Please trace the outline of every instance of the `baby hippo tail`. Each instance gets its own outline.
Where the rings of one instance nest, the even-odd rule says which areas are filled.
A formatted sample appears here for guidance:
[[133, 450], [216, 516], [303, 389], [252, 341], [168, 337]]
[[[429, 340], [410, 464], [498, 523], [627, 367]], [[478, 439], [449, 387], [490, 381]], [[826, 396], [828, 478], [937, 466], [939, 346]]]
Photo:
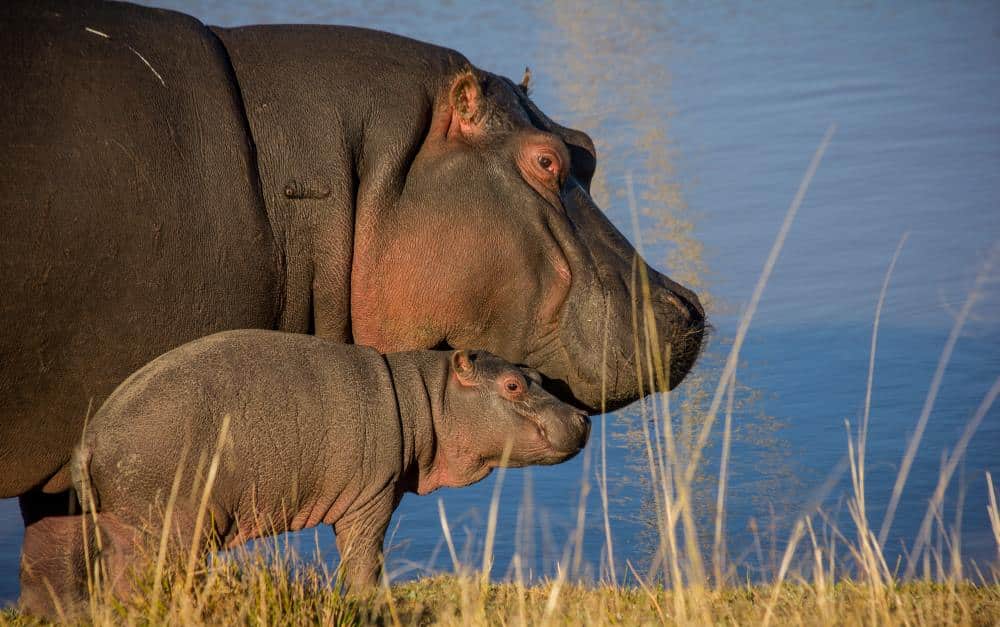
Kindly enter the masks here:
[[83, 512], [90, 513], [98, 511], [99, 507], [99, 499], [92, 482], [90, 472], [91, 450], [85, 445], [81, 444], [74, 449], [70, 464], [70, 470], [73, 485]]

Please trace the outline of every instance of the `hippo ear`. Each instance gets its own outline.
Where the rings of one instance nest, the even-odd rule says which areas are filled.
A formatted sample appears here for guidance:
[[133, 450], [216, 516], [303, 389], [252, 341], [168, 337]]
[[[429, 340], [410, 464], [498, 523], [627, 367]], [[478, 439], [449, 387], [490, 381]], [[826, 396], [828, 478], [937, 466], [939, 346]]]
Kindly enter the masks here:
[[530, 67], [525, 67], [524, 74], [521, 81], [518, 86], [521, 90], [524, 95], [528, 97], [530, 90], [530, 83], [532, 75], [531, 72]]
[[452, 368], [456, 374], [459, 381], [465, 385], [472, 385], [475, 372], [475, 365], [469, 352], [464, 350], [458, 350], [453, 353], [451, 359]]
[[481, 134], [481, 124], [485, 109], [483, 95], [479, 80], [471, 70], [467, 70], [459, 75], [454, 81], [451, 88], [449, 98], [453, 113], [453, 126], [467, 139], [472, 139]]

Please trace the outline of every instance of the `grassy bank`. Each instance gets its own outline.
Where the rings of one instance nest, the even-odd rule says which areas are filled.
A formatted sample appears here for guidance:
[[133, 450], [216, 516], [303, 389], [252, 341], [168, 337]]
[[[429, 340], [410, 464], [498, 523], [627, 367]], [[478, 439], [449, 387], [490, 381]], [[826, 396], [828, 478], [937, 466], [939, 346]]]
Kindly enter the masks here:
[[[205, 587], [189, 597], [165, 599], [156, 609], [148, 605], [148, 598], [139, 598], [126, 605], [110, 602], [94, 604], [82, 619], [87, 624], [183, 624], [187, 625], [270, 624], [305, 625], [310, 624], [495, 625], [764, 624], [838, 625], [869, 624], [892, 625], [995, 625], [1000, 623], [1000, 585], [917, 582], [879, 589], [862, 583], [844, 581], [824, 589], [805, 583], [786, 584], [777, 589], [765, 586], [728, 587], [718, 590], [682, 590], [687, 615], [677, 616], [675, 594], [662, 588], [562, 585], [557, 581], [526, 587], [513, 583], [481, 585], [478, 579], [438, 576], [381, 590], [371, 598], [346, 600], [323, 582], [321, 574], [307, 570], [295, 576], [263, 564], [213, 575]], [[0, 615], [0, 625], [31, 625], [39, 623], [10, 610]]]
[[772, 607], [770, 603], [774, 591], [767, 587], [751, 586], [702, 592], [686, 618], [672, 612], [675, 603], [671, 593], [660, 588], [564, 586], [554, 594], [554, 583], [525, 588], [512, 584], [492, 585], [481, 595], [453, 578], [438, 578], [398, 587], [393, 592], [400, 622], [409, 624], [423, 622], [438, 624], [574, 624], [597, 625], [638, 624], [761, 624], [771, 606], [771, 624], [891, 624], [994, 625], [1000, 622], [1000, 586], [977, 587], [966, 584], [955, 586], [925, 583], [911, 584], [875, 595], [867, 586], [844, 582], [820, 593], [810, 585], [792, 584], [782, 586]]

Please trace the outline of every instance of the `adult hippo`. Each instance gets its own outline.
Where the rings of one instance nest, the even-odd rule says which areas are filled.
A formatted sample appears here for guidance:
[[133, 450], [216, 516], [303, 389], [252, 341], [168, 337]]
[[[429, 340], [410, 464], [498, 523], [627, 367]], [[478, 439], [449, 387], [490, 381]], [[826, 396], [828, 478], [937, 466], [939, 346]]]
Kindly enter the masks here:
[[87, 415], [129, 374], [172, 347], [221, 330], [243, 328], [279, 329], [372, 346], [383, 352], [435, 347], [479, 348], [543, 372], [548, 390], [590, 412], [624, 406], [642, 395], [633, 366], [633, 285], [644, 274], [661, 347], [670, 344], [669, 386], [676, 385], [691, 368], [701, 346], [705, 315], [696, 295], [648, 266], [593, 202], [588, 190], [597, 159], [590, 137], [552, 122], [512, 80], [474, 68], [457, 52], [377, 31], [327, 26], [211, 28], [184, 14], [121, 3], [34, 1], [4, 3], [0, 11], [0, 144], [5, 154], [0, 176], [0, 497], [19, 496], [27, 527], [48, 511], [44, 496], [70, 487], [67, 463]]

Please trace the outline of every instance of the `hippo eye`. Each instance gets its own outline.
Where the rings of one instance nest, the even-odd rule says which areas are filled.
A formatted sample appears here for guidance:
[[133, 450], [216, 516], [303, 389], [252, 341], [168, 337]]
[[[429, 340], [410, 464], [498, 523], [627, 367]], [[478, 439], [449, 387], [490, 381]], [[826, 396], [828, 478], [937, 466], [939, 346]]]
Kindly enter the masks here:
[[548, 152], [542, 152], [536, 156], [536, 161], [539, 167], [549, 175], [558, 179], [560, 174], [560, 166], [558, 158]]

